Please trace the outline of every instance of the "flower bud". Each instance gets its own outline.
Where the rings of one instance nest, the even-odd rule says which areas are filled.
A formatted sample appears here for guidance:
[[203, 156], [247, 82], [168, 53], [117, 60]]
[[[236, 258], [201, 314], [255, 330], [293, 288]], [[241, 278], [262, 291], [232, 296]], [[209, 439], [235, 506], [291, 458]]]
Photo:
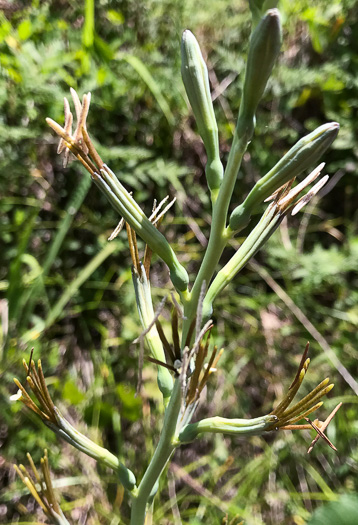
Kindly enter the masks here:
[[197, 123], [199, 133], [204, 143], [208, 159], [206, 171], [206, 176], [210, 190], [219, 189], [223, 174], [223, 170], [219, 155], [219, 147], [218, 130], [211, 97], [207, 67], [202, 56], [199, 45], [194, 35], [189, 30], [185, 30], [182, 37], [181, 48], [182, 63], [181, 70], [183, 82]]
[[239, 136], [245, 135], [249, 141], [254, 131], [255, 123], [255, 115], [258, 104], [262, 97], [268, 80], [270, 76], [281, 46], [281, 25], [279, 11], [276, 9], [270, 9], [261, 20], [251, 37], [246, 69], [244, 86], [237, 127]]
[[276, 7], [278, 3], [278, 0], [249, 0], [249, 6], [252, 14], [253, 20], [254, 25], [256, 26], [258, 22], [259, 22], [261, 18], [263, 13], [267, 11], [269, 9]]
[[235, 231], [244, 227], [250, 220], [251, 215], [257, 205], [271, 195], [278, 188], [293, 178], [298, 176], [311, 165], [317, 163], [318, 160], [333, 142], [337, 135], [339, 130], [339, 123], [333, 122], [321, 126], [298, 141], [282, 158], [266, 175], [259, 180], [241, 205], [235, 208], [230, 217], [230, 228]]

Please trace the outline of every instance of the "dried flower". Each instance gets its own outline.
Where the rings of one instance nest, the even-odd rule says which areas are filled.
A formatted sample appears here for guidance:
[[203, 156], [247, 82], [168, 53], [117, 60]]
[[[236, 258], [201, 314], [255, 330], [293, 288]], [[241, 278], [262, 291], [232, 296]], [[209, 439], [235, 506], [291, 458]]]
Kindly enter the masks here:
[[251, 215], [259, 204], [267, 199], [271, 194], [275, 195], [283, 185], [294, 179], [302, 173], [319, 159], [332, 143], [338, 134], [339, 128], [339, 123], [333, 122], [321, 126], [298, 141], [280, 160], [271, 170], [256, 183], [243, 203], [235, 208], [232, 213], [230, 219], [230, 226], [231, 230], [236, 231], [241, 229], [249, 223]]
[[[178, 292], [186, 292], [189, 279], [186, 271], [179, 262], [173, 250], [168, 242], [147, 217], [137, 203], [106, 164], [102, 160], [95, 148], [87, 132], [86, 123], [90, 101], [90, 93], [84, 95], [82, 105], [76, 92], [71, 89], [71, 94], [74, 102], [77, 119], [76, 132], [71, 136], [72, 116], [67, 99], [65, 99], [65, 124], [64, 128], [50, 118], [45, 119], [48, 124], [61, 138], [58, 149], [59, 154], [66, 147], [82, 164], [90, 174], [95, 183], [106, 196], [111, 204], [131, 227], [169, 267], [171, 279]], [[64, 163], [67, 164], [67, 158]]]
[[45, 449], [43, 458], [41, 458], [41, 466], [42, 478], [36, 467], [30, 454], [28, 452], [27, 457], [35, 480], [33, 480], [31, 475], [24, 465], [20, 464], [19, 467], [15, 464], [14, 467], [21, 480], [28, 489], [36, 501], [53, 524], [58, 525], [69, 525], [69, 523], [65, 517], [58, 503], [53, 487], [50, 474], [47, 450]]
[[34, 402], [22, 384], [14, 377], [14, 381], [21, 392], [20, 400], [31, 410], [38, 415], [49, 428], [60, 437], [82, 452], [93, 458], [116, 471], [122, 484], [129, 490], [133, 490], [135, 486], [136, 481], [133, 473], [122, 464], [117, 457], [106, 449], [98, 445], [75, 429], [62, 415], [58, 409], [54, 404], [47, 388], [45, 379], [42, 368], [41, 360], [38, 360], [38, 365], [37, 370], [34, 362], [31, 358], [29, 365], [23, 359], [23, 365], [27, 374], [26, 379], [39, 405]]
[[[310, 452], [320, 436], [335, 450], [336, 449], [324, 434], [323, 432], [337, 411], [341, 404], [334, 410], [323, 424], [317, 420], [313, 422], [308, 419], [308, 416], [322, 406], [323, 402], [319, 400], [331, 391], [334, 385], [329, 382], [329, 378], [324, 379], [321, 383], [300, 401], [290, 408], [289, 408], [299, 389], [307, 372], [311, 360], [307, 358], [309, 347], [309, 342], [307, 344], [295, 377], [285, 397], [270, 414], [276, 416], [277, 420], [269, 427], [265, 430], [300, 430], [313, 428], [319, 434], [313, 441], [308, 452]], [[296, 424], [302, 420], [306, 420], [308, 424]]]

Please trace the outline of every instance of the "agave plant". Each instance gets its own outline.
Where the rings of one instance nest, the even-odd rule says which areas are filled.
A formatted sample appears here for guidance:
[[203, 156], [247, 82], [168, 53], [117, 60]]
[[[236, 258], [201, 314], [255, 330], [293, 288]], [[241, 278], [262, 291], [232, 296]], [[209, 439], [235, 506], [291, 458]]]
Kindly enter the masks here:
[[[210, 335], [213, 324], [211, 317], [218, 296], [271, 236], [286, 216], [297, 213], [327, 182], [328, 174], [316, 181], [324, 168], [324, 163], [316, 164], [337, 136], [339, 125], [335, 122], [324, 124], [298, 141], [267, 174], [261, 177], [243, 201], [228, 214], [243, 155], [254, 135], [257, 109], [280, 50], [281, 42], [281, 25], [279, 12], [276, 8], [266, 9], [267, 2], [253, 0], [249, 3], [254, 16], [239, 113], [229, 155], [224, 167], [220, 153], [218, 129], [211, 96], [208, 72], [197, 41], [190, 31], [184, 31], [181, 44], [182, 78], [207, 155], [205, 173], [212, 204], [212, 219], [208, 244], [194, 280], [190, 282], [188, 274], [159, 225], [172, 203], [161, 202], [148, 217], [119, 179], [100, 157], [88, 133], [86, 121], [90, 105], [91, 93], [85, 94], [81, 101], [76, 92], [71, 90], [77, 120], [75, 130], [69, 102], [65, 99], [65, 122], [63, 127], [49, 118], [47, 123], [61, 137], [57, 153], [64, 153], [64, 165], [75, 156], [89, 173], [93, 181], [122, 219], [111, 237], [115, 238], [125, 224], [133, 263], [132, 274], [138, 313], [143, 330], [139, 340], [147, 349], [147, 357], [157, 368], [158, 387], [162, 395], [165, 411], [160, 438], [142, 479], [138, 481], [124, 458], [119, 458], [77, 431], [63, 416], [53, 402], [47, 388], [40, 361], [36, 369], [34, 361], [24, 362], [27, 382], [37, 401], [33, 400], [23, 385], [15, 379], [19, 392], [16, 397], [37, 414], [47, 426], [61, 438], [116, 472], [131, 501], [131, 525], [143, 525], [158, 488], [158, 481], [176, 448], [209, 433], [231, 434], [243, 437], [288, 429], [314, 428], [318, 434], [312, 446], [321, 438], [327, 441], [324, 431], [332, 416], [322, 423], [307, 418], [322, 405], [322, 399], [334, 386], [326, 378], [310, 393], [291, 406], [308, 370], [307, 345], [296, 375], [286, 395], [270, 413], [254, 419], [228, 419], [215, 415], [206, 419], [194, 420], [203, 389], [216, 369], [223, 350], [212, 344]], [[171, 282], [177, 294], [173, 296], [171, 340], [165, 335], [160, 318], [163, 304], [154, 309], [150, 285], [150, 265], [152, 253], [162, 259], [169, 269]], [[244, 241], [228, 262], [217, 272], [221, 256], [232, 238], [245, 227], [251, 228]], [[137, 235], [147, 244], [141, 260], [137, 245]], [[266, 208], [257, 223], [252, 218], [267, 201]], [[311, 172], [297, 184], [296, 179], [311, 167]]]

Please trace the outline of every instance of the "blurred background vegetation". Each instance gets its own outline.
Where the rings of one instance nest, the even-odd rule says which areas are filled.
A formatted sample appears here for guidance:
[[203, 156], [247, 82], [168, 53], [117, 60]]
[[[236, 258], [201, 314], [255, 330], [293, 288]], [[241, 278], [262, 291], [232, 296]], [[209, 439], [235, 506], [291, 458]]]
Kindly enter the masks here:
[[[0, 1], [0, 244], [1, 248], [0, 279], [1, 315], [0, 352], [0, 522], [9, 523], [43, 521], [43, 515], [15, 477], [12, 462], [25, 462], [28, 450], [37, 462], [47, 446], [64, 511], [72, 522], [117, 525], [128, 521], [127, 499], [111, 474], [58, 439], [39, 421], [8, 397], [17, 391], [12, 378], [25, 379], [21, 362], [34, 346], [34, 359], [41, 357], [55, 402], [78, 428], [122, 456], [139, 478], [156, 443], [162, 415], [153, 365], [145, 364], [142, 394], [136, 398], [138, 347], [131, 344], [140, 331], [131, 284], [130, 261], [124, 232], [112, 243], [106, 241], [119, 219], [76, 162], [65, 170], [56, 154], [57, 140], [45, 124], [46, 115], [63, 123], [63, 97], [69, 95], [69, 86], [93, 94], [88, 126], [102, 156], [149, 213], [154, 197], [177, 196], [177, 202], [161, 227], [193, 276], [200, 262], [208, 231], [210, 206], [203, 173], [204, 151], [189, 110], [180, 76], [180, 39], [182, 30], [189, 27], [198, 38], [208, 64], [219, 126], [223, 161], [227, 156], [238, 108], [250, 27], [249, 3], [244, 0], [137, 0], [97, 1], [94, 15], [94, 0], [12, 1]], [[161, 480], [161, 495], [155, 506], [154, 524], [217, 524], [238, 516], [248, 524], [324, 524], [338, 500], [346, 511], [338, 513], [341, 521], [351, 512], [357, 518], [355, 494], [358, 490], [357, 358], [358, 292], [357, 172], [358, 154], [358, 9], [355, 0], [281, 0], [284, 33], [283, 51], [259, 110], [254, 140], [246, 153], [233, 203], [239, 203], [257, 178], [264, 174], [297, 139], [326, 121], [337, 120], [341, 125], [340, 135], [324, 159], [332, 182], [328, 194], [312, 203], [305, 213], [288, 220], [218, 301], [215, 338], [225, 349], [217, 376], [211, 381], [200, 416], [254, 417], [268, 412], [291, 382], [307, 340], [311, 340], [311, 365], [304, 392], [329, 374], [337, 385], [319, 412], [323, 420], [339, 401], [345, 402], [327, 431], [338, 450], [338, 455], [320, 440], [310, 457], [306, 453], [312, 434], [287, 432], [246, 440], [220, 436], [208, 437], [177, 451], [167, 475]], [[167, 293], [168, 273], [162, 264], [154, 259], [151, 276], [156, 304]]]

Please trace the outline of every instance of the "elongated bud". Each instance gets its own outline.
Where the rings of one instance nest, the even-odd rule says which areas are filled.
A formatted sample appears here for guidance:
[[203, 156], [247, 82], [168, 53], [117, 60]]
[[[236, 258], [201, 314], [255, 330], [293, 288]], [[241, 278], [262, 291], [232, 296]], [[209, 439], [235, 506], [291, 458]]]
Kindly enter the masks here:
[[219, 188], [223, 174], [223, 169], [219, 155], [219, 147], [218, 130], [212, 102], [207, 68], [201, 53], [199, 45], [194, 35], [188, 29], [183, 33], [181, 45], [181, 51], [182, 63], [181, 70], [183, 82], [197, 123], [199, 133], [204, 143], [208, 159], [206, 169], [206, 176], [210, 190], [214, 190]]
[[246, 69], [244, 86], [237, 127], [238, 136], [246, 135], [249, 141], [254, 131], [255, 123], [255, 115], [258, 104], [262, 97], [268, 80], [270, 76], [281, 46], [281, 25], [279, 11], [276, 9], [270, 9], [261, 20], [251, 37]]
[[269, 9], [275, 8], [278, 4], [278, 0], [249, 0], [249, 6], [252, 14], [253, 22], [253, 23], [255, 27], [260, 20], [264, 12], [265, 12]]
[[251, 215], [257, 205], [271, 195], [274, 191], [293, 178], [298, 176], [313, 164], [315, 164], [336, 138], [339, 130], [339, 123], [333, 122], [321, 126], [298, 141], [267, 174], [258, 181], [245, 200], [241, 205], [234, 209], [230, 218], [230, 228], [235, 231], [244, 227], [250, 220]]

